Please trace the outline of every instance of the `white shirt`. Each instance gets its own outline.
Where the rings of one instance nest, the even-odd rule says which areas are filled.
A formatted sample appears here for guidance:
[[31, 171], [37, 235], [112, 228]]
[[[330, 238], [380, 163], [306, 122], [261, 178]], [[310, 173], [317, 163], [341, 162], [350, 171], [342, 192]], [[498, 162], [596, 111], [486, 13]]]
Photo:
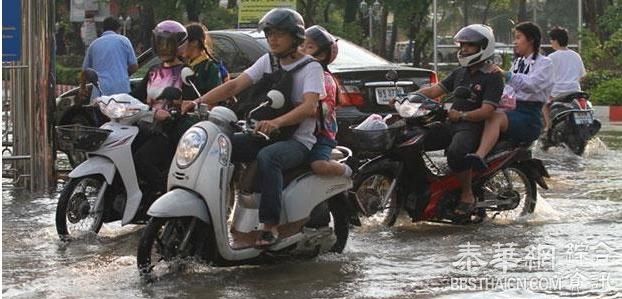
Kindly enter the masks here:
[[558, 96], [564, 93], [581, 91], [580, 80], [586, 73], [583, 62], [579, 54], [572, 50], [566, 49], [561, 49], [554, 52], [548, 56], [553, 61], [554, 81], [554, 85], [551, 94], [552, 98]]
[[[319, 63], [309, 63], [293, 74], [292, 100], [296, 106], [303, 102], [303, 95], [306, 93], [317, 93], [321, 99], [326, 95], [324, 87], [324, 71]], [[294, 134], [293, 138], [305, 145], [310, 150], [316, 141], [315, 132], [316, 119], [312, 116], [302, 121]], [[264, 73], [271, 73], [271, 67], [269, 54], [266, 54], [261, 57], [250, 67], [243, 72], [250, 77], [254, 85], [262, 78]], [[285, 65], [280, 65], [285, 71], [290, 70], [300, 63], [313, 57], [306, 55], [295, 62]]]
[[550, 95], [553, 85], [553, 65], [551, 59], [543, 55], [539, 55], [533, 61], [533, 54], [527, 57], [521, 57], [515, 60], [510, 70], [512, 73], [511, 79], [506, 82], [503, 93], [503, 97], [508, 97], [517, 101], [540, 102], [546, 102]]

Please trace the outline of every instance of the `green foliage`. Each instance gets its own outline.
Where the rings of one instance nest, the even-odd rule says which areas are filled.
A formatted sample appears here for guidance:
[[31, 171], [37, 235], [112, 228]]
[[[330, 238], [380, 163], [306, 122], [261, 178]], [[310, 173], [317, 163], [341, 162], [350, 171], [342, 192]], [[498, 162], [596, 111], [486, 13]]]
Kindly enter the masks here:
[[81, 68], [79, 67], [67, 67], [60, 64], [57, 62], [55, 66], [56, 70], [56, 84], [79, 85], [79, 79]]
[[621, 28], [611, 35], [610, 39], [606, 41], [603, 46], [603, 50], [605, 54], [610, 60], [610, 64], [616, 69], [622, 68], [622, 28]]
[[601, 28], [602, 29], [610, 33], [616, 32], [622, 28], [622, 3], [619, 1], [614, 1], [611, 5], [607, 7], [603, 16], [599, 18], [598, 23]]
[[582, 34], [582, 43], [581, 55], [588, 70], [618, 70], [622, 69], [622, 28], [611, 35], [610, 39], [603, 43], [602, 44], [594, 32], [586, 31]]
[[584, 79], [582, 80], [581, 85], [582, 89], [588, 93], [592, 93], [595, 88], [602, 83], [621, 77], [622, 75], [619, 71], [603, 70], [592, 71], [588, 72]]
[[210, 5], [208, 5], [202, 9], [203, 18], [202, 19], [203, 24], [207, 26], [209, 30], [224, 29], [228, 29], [237, 27], [237, 9], [228, 9], [217, 6], [214, 7]]
[[612, 80], [606, 81], [598, 85], [591, 94], [591, 100], [593, 104], [598, 105], [622, 105], [622, 79], [614, 79]]
[[83, 56], [81, 55], [57, 55], [56, 58], [57, 64], [67, 67], [76, 68], [81, 68], [83, 61]]

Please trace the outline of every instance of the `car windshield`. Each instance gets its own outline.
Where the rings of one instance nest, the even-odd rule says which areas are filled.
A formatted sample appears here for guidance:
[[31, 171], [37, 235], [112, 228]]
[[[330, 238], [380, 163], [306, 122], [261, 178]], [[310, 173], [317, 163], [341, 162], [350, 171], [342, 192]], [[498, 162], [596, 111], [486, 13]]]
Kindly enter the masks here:
[[[357, 67], [382, 66], [390, 64], [390, 62], [355, 44], [343, 39], [339, 39], [338, 43], [339, 45], [339, 53], [335, 60], [330, 66], [330, 68], [348, 68]], [[265, 38], [266, 37], [255, 36], [256, 39], [269, 50], [269, 47]]]

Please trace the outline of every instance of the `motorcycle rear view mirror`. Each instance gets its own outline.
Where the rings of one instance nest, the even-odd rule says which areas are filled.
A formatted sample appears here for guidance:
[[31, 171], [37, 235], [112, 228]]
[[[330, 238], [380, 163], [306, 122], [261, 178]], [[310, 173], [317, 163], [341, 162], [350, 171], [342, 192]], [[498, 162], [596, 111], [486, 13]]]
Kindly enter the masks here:
[[194, 71], [191, 68], [187, 67], [183, 67], [181, 71], [181, 78], [184, 84], [188, 85], [192, 84], [190, 82], [191, 78], [189, 78], [195, 75]]
[[188, 86], [191, 86], [195, 92], [198, 98], [202, 95], [200, 93], [193, 82], [192, 83], [192, 78], [195, 74], [195, 73], [192, 69], [188, 67], [184, 67], [181, 71], [181, 78], [183, 83]]
[[283, 107], [285, 102], [284, 94], [277, 90], [272, 89], [274, 90], [270, 90], [267, 94], [267, 96], [269, 103], [270, 107], [273, 109], [279, 109]]
[[99, 85], [97, 72], [93, 69], [92, 68], [88, 68], [83, 70], [82, 75], [85, 81], [92, 84], [95, 88], [99, 91], [100, 95], [104, 95]]
[[89, 83], [94, 84], [92, 85], [98, 86], [98, 76], [97, 72], [93, 69], [92, 68], [88, 68], [83, 70], [83, 76], [85, 80]]

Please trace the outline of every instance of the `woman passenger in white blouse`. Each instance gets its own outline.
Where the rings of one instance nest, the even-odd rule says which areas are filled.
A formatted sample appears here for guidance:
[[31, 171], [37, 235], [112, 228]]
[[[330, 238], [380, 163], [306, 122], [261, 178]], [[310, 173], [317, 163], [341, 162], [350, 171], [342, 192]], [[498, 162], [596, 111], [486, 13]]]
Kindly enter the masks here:
[[506, 72], [497, 66], [499, 72], [503, 73], [506, 81], [501, 102], [506, 104], [507, 111], [496, 111], [492, 117], [486, 121], [480, 144], [476, 152], [465, 157], [471, 164], [474, 169], [482, 169], [487, 167], [483, 158], [487, 155], [497, 142], [500, 135], [516, 143], [529, 143], [535, 141], [540, 135], [543, 125], [541, 119], [541, 110], [543, 105], [549, 98], [553, 85], [553, 68], [551, 59], [539, 54], [541, 39], [541, 30], [537, 25], [531, 22], [522, 22], [515, 27], [515, 51], [519, 57], [514, 61], [510, 70]]

